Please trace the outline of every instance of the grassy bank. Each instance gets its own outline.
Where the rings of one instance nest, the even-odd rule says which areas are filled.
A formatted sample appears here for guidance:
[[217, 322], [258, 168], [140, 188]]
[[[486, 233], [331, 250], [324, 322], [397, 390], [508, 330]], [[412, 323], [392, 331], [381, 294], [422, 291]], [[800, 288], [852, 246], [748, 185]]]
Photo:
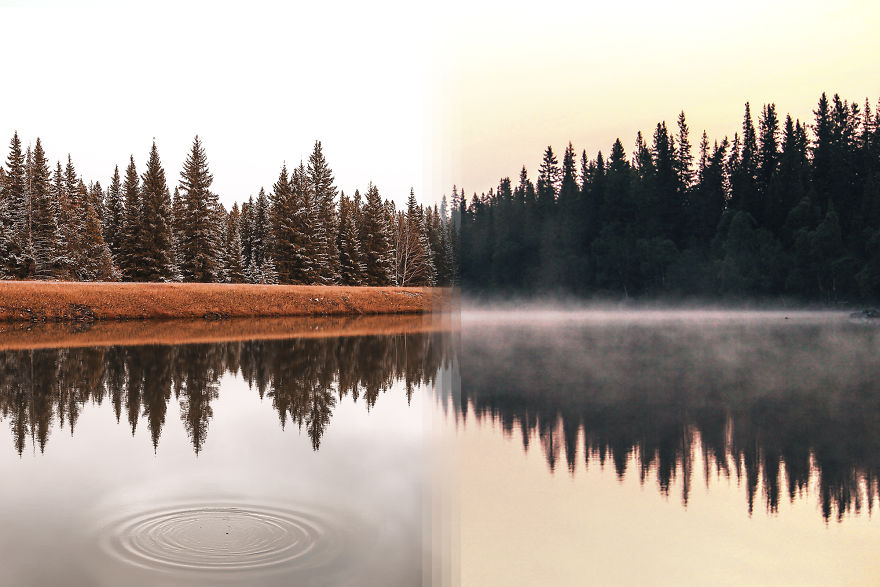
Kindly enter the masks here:
[[102, 346], [155, 345], [232, 342], [251, 340], [272, 340], [296, 338], [318, 338], [352, 336], [407, 334], [411, 333], [451, 331], [458, 327], [450, 314], [399, 314], [392, 315], [256, 318], [239, 318], [215, 321], [199, 320], [181, 320], [98, 321], [86, 324], [63, 322], [30, 323], [14, 322], [0, 323], [0, 351], [51, 348], [68, 348]]
[[110, 320], [202, 318], [217, 319], [250, 317], [331, 316], [377, 314], [418, 314], [436, 311], [448, 303], [448, 290], [436, 288], [358, 287], [326, 286], [293, 286], [174, 283], [103, 283], [19, 282], [0, 282], [0, 322], [49, 322]]

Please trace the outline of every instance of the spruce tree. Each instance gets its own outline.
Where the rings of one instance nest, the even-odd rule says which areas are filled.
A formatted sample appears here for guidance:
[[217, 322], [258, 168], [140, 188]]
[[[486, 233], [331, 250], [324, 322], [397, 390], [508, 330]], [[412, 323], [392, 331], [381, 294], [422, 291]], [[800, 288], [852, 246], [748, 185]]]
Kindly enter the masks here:
[[560, 180], [560, 171], [557, 160], [550, 145], [544, 152], [543, 162], [541, 163], [537, 185], [537, 202], [539, 212], [542, 218], [548, 218], [554, 208]]
[[253, 216], [255, 207], [252, 195], [247, 202], [243, 202], [242, 206], [240, 222], [240, 227], [242, 243], [242, 253], [244, 265], [246, 268], [252, 261], [254, 223]]
[[365, 205], [360, 220], [359, 234], [363, 248], [365, 272], [365, 285], [382, 286], [391, 284], [393, 255], [389, 227], [386, 216], [386, 212], [377, 187], [370, 183], [367, 192]]
[[118, 164], [114, 169], [110, 185], [107, 191], [104, 207], [105, 211], [103, 222], [103, 233], [104, 239], [110, 249], [115, 265], [119, 266], [125, 214]]
[[313, 258], [317, 268], [317, 276], [322, 284], [334, 284], [339, 282], [339, 255], [336, 244], [336, 235], [338, 223], [335, 204], [336, 190], [332, 173], [323, 155], [321, 142], [317, 140], [309, 159], [306, 176], [309, 193], [316, 211], [312, 233], [313, 247]]
[[299, 166], [292, 171], [291, 178], [291, 187], [294, 209], [294, 215], [292, 219], [292, 231], [288, 233], [293, 239], [289, 245], [293, 255], [290, 259], [290, 282], [296, 284], [312, 284], [321, 283], [318, 268], [320, 264], [320, 259], [316, 247], [313, 229], [317, 222], [318, 209], [308, 185], [307, 173], [304, 165], [301, 161]]
[[15, 132], [10, 142], [10, 148], [3, 180], [0, 184], [0, 256], [0, 269], [8, 276], [24, 277], [27, 273], [27, 264], [24, 254], [29, 237], [28, 224], [28, 203], [26, 189], [27, 178], [25, 160], [17, 132]]
[[91, 281], [118, 281], [121, 276], [114, 266], [110, 250], [103, 238], [100, 220], [96, 211], [91, 202], [86, 203], [85, 223], [82, 238], [83, 247], [82, 264], [79, 268], [78, 272], [81, 279]]
[[[295, 180], [289, 176], [286, 164], [283, 164], [278, 179], [273, 186], [270, 219], [271, 231], [274, 243], [273, 256], [280, 283], [305, 283], [305, 277], [309, 272], [311, 264], [305, 232], [308, 228], [306, 220], [306, 212], [301, 200], [302, 182], [298, 177], [298, 170], [294, 169]], [[295, 190], [294, 183], [298, 184]]]
[[684, 111], [681, 111], [678, 117], [678, 147], [675, 157], [675, 170], [679, 191], [684, 192], [690, 188], [693, 182], [693, 156], [691, 152], [691, 145], [689, 139], [689, 129], [685, 117]]
[[226, 235], [226, 242], [224, 266], [227, 283], [243, 283], [245, 280], [242, 253], [242, 247], [240, 229], [240, 210], [236, 202], [228, 215]]
[[28, 181], [30, 188], [30, 200], [32, 213], [31, 230], [33, 248], [35, 276], [39, 279], [51, 279], [55, 274], [57, 224], [52, 201], [52, 189], [48, 164], [39, 138], [36, 139]]
[[148, 159], [146, 169], [142, 176], [140, 227], [141, 235], [139, 262], [132, 275], [139, 281], [172, 281], [174, 276], [173, 236], [172, 231], [173, 220], [171, 196], [167, 186], [164, 170], [161, 163], [155, 141], [154, 140]]
[[342, 192], [340, 196], [340, 205], [339, 228], [337, 243], [340, 257], [339, 263], [341, 284], [357, 286], [363, 283], [365, 268], [362, 259], [362, 253], [357, 228], [357, 220], [358, 216], [355, 202], [350, 199]]
[[183, 278], [180, 268], [183, 228], [185, 221], [185, 205], [179, 191], [179, 187], [175, 186], [172, 199], [172, 222], [174, 273], [174, 280], [180, 282]]
[[214, 279], [219, 269], [219, 254], [215, 232], [215, 214], [218, 198], [210, 189], [213, 177], [209, 170], [205, 151], [197, 135], [181, 172], [180, 187], [184, 205], [184, 223], [182, 227], [180, 259], [180, 270], [185, 281], [209, 282]]
[[251, 248], [252, 246], [252, 257], [256, 265], [262, 267], [265, 259], [268, 248], [270, 236], [269, 203], [265, 190], [261, 188], [254, 203]]
[[141, 264], [141, 246], [143, 238], [142, 231], [142, 212], [140, 188], [140, 180], [136, 168], [133, 156], [130, 156], [130, 162], [126, 170], [123, 188], [124, 202], [124, 219], [122, 233], [120, 240], [120, 252], [119, 265], [124, 277], [128, 281], [136, 281], [138, 277], [138, 271]]

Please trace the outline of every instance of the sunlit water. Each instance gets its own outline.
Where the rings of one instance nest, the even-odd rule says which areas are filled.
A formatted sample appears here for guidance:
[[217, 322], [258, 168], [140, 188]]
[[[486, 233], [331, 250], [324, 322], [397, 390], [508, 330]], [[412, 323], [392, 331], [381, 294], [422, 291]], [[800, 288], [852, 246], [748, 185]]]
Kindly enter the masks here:
[[[345, 326], [354, 334], [335, 336], [327, 319], [297, 326], [298, 335], [286, 339], [274, 323], [271, 340], [260, 340], [249, 323], [246, 340], [145, 345], [94, 329], [49, 343], [58, 332], [3, 333], [0, 355], [0, 505], [0, 585], [334, 585], [878, 584], [880, 428], [880, 325], [843, 314], [698, 311], [581, 311], [529, 308], [515, 311], [463, 311], [459, 327], [404, 328], [395, 319]], [[114, 343], [89, 347], [80, 341], [103, 338]], [[216, 336], [199, 323], [198, 341]]]
[[461, 573], [463, 583], [476, 585], [693, 584], [878, 584], [880, 531], [877, 518], [880, 448], [880, 325], [841, 313], [682, 311], [564, 311], [529, 308], [517, 311], [471, 311], [462, 314], [460, 368], [462, 387], [456, 413], [461, 448]]

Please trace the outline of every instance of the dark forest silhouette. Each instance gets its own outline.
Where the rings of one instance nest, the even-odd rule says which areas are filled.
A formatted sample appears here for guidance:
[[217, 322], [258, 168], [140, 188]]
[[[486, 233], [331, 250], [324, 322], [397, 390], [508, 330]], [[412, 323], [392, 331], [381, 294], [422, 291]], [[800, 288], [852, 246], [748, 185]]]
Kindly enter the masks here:
[[126, 421], [133, 435], [140, 424], [148, 426], [154, 448], [158, 448], [170, 400], [179, 401], [182, 422], [197, 454], [204, 447], [212, 414], [211, 403], [220, 396], [220, 377], [226, 373], [240, 374], [278, 414], [281, 426], [294, 425], [305, 431], [314, 450], [318, 450], [338, 400], [349, 396], [369, 409], [394, 382], [403, 382], [408, 400], [418, 385], [434, 384], [439, 369], [450, 360], [448, 336], [442, 333], [411, 333], [407, 334], [237, 342], [208, 344], [125, 346], [9, 351], [0, 352], [0, 417], [9, 420], [16, 451], [21, 455], [29, 440], [42, 452], [46, 450], [54, 425], [74, 432], [80, 413], [89, 405], [110, 401], [118, 422]]
[[579, 157], [570, 143], [563, 153], [561, 167], [552, 147], [547, 147], [534, 184], [524, 166], [517, 179], [502, 178], [495, 190], [468, 198], [453, 187], [454, 221], [460, 224], [460, 243], [456, 243], [462, 287], [469, 291], [491, 293], [564, 291], [581, 295], [610, 297], [649, 296], [716, 298], [787, 297], [794, 300], [830, 302], [880, 299], [880, 111], [822, 94], [812, 123], [780, 117], [774, 104], [766, 104], [756, 118], [747, 102], [741, 132], [711, 143], [705, 131], [694, 148], [683, 111], [674, 130], [659, 122], [650, 137], [637, 134], [635, 151], [629, 158], [621, 140], [617, 139], [606, 156], [601, 151], [592, 160], [584, 150]]

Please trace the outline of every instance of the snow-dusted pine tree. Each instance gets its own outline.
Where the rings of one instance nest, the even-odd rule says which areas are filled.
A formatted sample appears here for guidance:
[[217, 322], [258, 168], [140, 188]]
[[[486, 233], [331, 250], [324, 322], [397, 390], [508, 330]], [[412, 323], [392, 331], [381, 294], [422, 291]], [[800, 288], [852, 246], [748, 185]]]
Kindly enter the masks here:
[[31, 234], [35, 267], [35, 276], [39, 279], [49, 279], [55, 276], [54, 267], [56, 256], [57, 224], [52, 203], [52, 188], [48, 163], [39, 138], [37, 138], [33, 153], [28, 181], [30, 188], [30, 200], [32, 213], [31, 224]]
[[313, 256], [316, 266], [317, 280], [323, 284], [334, 284], [339, 282], [339, 256], [336, 244], [337, 218], [335, 201], [336, 191], [332, 172], [323, 155], [321, 141], [316, 141], [313, 151], [309, 158], [307, 173], [307, 185], [316, 213], [312, 226]]
[[365, 205], [360, 216], [359, 234], [363, 249], [363, 260], [365, 268], [365, 284], [375, 286], [390, 285], [392, 277], [393, 254], [388, 224], [386, 218], [386, 211], [377, 187], [370, 182], [367, 192]]
[[261, 282], [262, 278], [262, 274], [259, 266], [254, 262], [254, 258], [252, 256], [251, 260], [246, 267], [244, 271], [244, 276], [246, 283], [257, 284]]
[[30, 234], [27, 229], [29, 222], [29, 214], [26, 187], [27, 182], [25, 160], [17, 132], [15, 132], [10, 142], [10, 150], [7, 160], [7, 169], [3, 174], [3, 179], [0, 183], [0, 268], [7, 277], [26, 277], [28, 268], [23, 254]]
[[342, 285], [363, 285], [365, 269], [357, 225], [358, 211], [356, 207], [360, 199], [360, 195], [356, 192], [356, 200], [350, 200], [343, 191], [340, 196], [340, 203], [339, 228], [337, 242], [340, 258], [339, 264], [341, 281]]
[[263, 264], [260, 269], [261, 275], [260, 283], [264, 284], [273, 285], [278, 284], [278, 275], [273, 261], [271, 256], [266, 256]]
[[173, 236], [172, 231], [173, 218], [171, 197], [167, 186], [164, 169], [161, 164], [155, 140], [149, 155], [146, 169], [142, 176], [141, 203], [141, 251], [138, 265], [134, 268], [133, 275], [139, 281], [172, 281], [174, 276]]
[[109, 248], [103, 238], [100, 220], [92, 204], [89, 200], [86, 204], [85, 224], [82, 236], [83, 249], [82, 264], [77, 271], [80, 279], [92, 281], [118, 281], [121, 276], [114, 266]]
[[180, 187], [184, 205], [184, 222], [182, 228], [180, 259], [180, 269], [185, 281], [209, 282], [214, 279], [219, 268], [219, 251], [217, 246], [215, 214], [218, 198], [210, 189], [213, 177], [209, 170], [206, 154], [199, 137], [196, 136], [181, 173]]
[[118, 266], [119, 262], [124, 222], [124, 208], [119, 170], [117, 165], [114, 170], [110, 185], [107, 191], [104, 207], [105, 211], [103, 219], [103, 235], [114, 259], [114, 264]]
[[124, 206], [124, 218], [120, 244], [119, 265], [124, 277], [128, 281], [135, 281], [137, 277], [137, 272], [140, 265], [142, 234], [140, 182], [133, 157], [130, 155], [130, 161], [127, 167], [123, 186]]
[[254, 209], [254, 203], [252, 195], [248, 200], [242, 203], [240, 222], [240, 234], [242, 242], [242, 251], [243, 265], [246, 269], [252, 259], [254, 223], [253, 217]]
[[269, 238], [269, 234], [271, 229], [269, 217], [269, 201], [264, 189], [261, 188], [257, 198], [254, 203], [253, 214], [253, 221], [251, 239], [251, 253], [256, 265], [262, 267], [266, 254]]
[[227, 218], [226, 241], [224, 264], [226, 279], [227, 283], [245, 283], [242, 253], [242, 247], [240, 231], [240, 211], [237, 203], [235, 203]]

